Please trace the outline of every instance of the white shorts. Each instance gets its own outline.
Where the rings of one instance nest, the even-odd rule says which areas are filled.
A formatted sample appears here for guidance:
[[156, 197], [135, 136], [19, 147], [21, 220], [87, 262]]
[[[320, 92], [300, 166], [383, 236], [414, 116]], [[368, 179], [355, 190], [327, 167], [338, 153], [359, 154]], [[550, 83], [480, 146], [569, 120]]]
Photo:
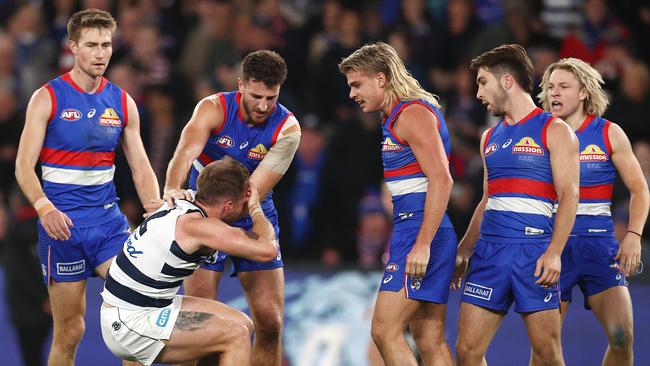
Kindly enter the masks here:
[[177, 295], [169, 306], [162, 308], [145, 308], [133, 310], [102, 306], [100, 314], [101, 329], [104, 341], [111, 352], [122, 359], [132, 361], [137, 361], [147, 366], [152, 364], [165, 345], [164, 340], [169, 340], [181, 308], [183, 296]]

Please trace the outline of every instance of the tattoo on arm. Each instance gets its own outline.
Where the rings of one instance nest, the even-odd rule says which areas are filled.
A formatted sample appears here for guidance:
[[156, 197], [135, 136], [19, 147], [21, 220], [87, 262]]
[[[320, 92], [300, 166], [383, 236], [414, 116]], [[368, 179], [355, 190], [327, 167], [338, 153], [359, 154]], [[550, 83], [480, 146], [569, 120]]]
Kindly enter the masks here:
[[184, 331], [192, 331], [203, 328], [203, 323], [214, 316], [214, 314], [202, 312], [188, 311], [181, 311], [178, 316], [175, 326], [175, 328]]

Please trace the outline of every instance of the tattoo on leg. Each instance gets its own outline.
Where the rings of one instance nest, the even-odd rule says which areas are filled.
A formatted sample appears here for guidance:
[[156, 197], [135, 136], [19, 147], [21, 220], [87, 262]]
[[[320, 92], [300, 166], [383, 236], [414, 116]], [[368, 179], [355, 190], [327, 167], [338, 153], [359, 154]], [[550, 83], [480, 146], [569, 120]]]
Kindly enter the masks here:
[[188, 311], [181, 311], [176, 321], [175, 328], [184, 331], [193, 331], [202, 328], [202, 324], [206, 321], [214, 316], [214, 314], [202, 312]]

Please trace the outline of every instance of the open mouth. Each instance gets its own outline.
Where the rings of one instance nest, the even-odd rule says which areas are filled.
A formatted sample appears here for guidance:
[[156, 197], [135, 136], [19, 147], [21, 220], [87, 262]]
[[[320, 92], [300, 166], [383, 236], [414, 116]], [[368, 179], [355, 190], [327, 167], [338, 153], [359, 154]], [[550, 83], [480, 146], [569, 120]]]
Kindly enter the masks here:
[[562, 103], [558, 101], [552, 101], [551, 104], [551, 109], [554, 110], [558, 110], [562, 108]]

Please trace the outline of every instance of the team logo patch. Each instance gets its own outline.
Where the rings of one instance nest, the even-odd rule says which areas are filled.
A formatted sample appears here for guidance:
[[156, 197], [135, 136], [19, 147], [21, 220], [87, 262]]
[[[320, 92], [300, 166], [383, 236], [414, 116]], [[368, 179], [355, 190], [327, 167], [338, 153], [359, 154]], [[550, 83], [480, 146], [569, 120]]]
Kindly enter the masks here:
[[422, 282], [422, 277], [418, 277], [416, 278], [412, 278], [410, 282], [410, 286], [411, 290], [416, 291], [420, 290]]
[[397, 271], [399, 268], [399, 266], [397, 264], [393, 263], [389, 263], [386, 268], [386, 271], [391, 272]]
[[82, 273], [85, 271], [85, 260], [82, 260], [74, 262], [58, 262], [56, 268], [57, 266], [57, 275], [72, 275]]
[[580, 154], [579, 158], [580, 162], [603, 162], [609, 159], [607, 155], [598, 145], [594, 144], [589, 144], [591, 145], [586, 146], [584, 150]]
[[264, 158], [268, 151], [264, 145], [262, 144], [258, 144], [258, 145], [248, 151], [247, 157], [250, 159], [257, 160], [261, 160]]
[[221, 137], [217, 140], [217, 143], [220, 147], [225, 148], [229, 148], [233, 146], [234, 144], [232, 138], [226, 135]]
[[403, 147], [401, 145], [394, 143], [389, 137], [385, 137], [387, 138], [382, 142], [382, 147], [381, 151], [383, 152], [387, 152], [402, 151]]
[[75, 109], [65, 109], [65, 110], [61, 112], [60, 118], [67, 121], [75, 121], [79, 120], [82, 116], [81, 112]]
[[167, 308], [165, 309], [164, 309], [160, 312], [156, 321], [156, 325], [160, 327], [164, 327], [167, 323], [169, 321], [169, 317], [171, 312], [171, 309]]
[[512, 153], [517, 154], [525, 154], [540, 155], [544, 155], [544, 152], [540, 145], [535, 142], [531, 137], [523, 137], [520, 141], [513, 145]]
[[491, 297], [493, 290], [492, 288], [468, 282], [466, 282], [463, 292], [464, 295], [470, 296], [478, 298], [489, 301]]
[[488, 156], [493, 153], [498, 149], [499, 145], [495, 143], [491, 143], [493, 144], [488, 145], [485, 150], [484, 153], [485, 156]]
[[118, 115], [113, 108], [106, 108], [105, 110], [100, 117], [99, 122], [100, 125], [112, 127], [121, 127], [122, 123]]

